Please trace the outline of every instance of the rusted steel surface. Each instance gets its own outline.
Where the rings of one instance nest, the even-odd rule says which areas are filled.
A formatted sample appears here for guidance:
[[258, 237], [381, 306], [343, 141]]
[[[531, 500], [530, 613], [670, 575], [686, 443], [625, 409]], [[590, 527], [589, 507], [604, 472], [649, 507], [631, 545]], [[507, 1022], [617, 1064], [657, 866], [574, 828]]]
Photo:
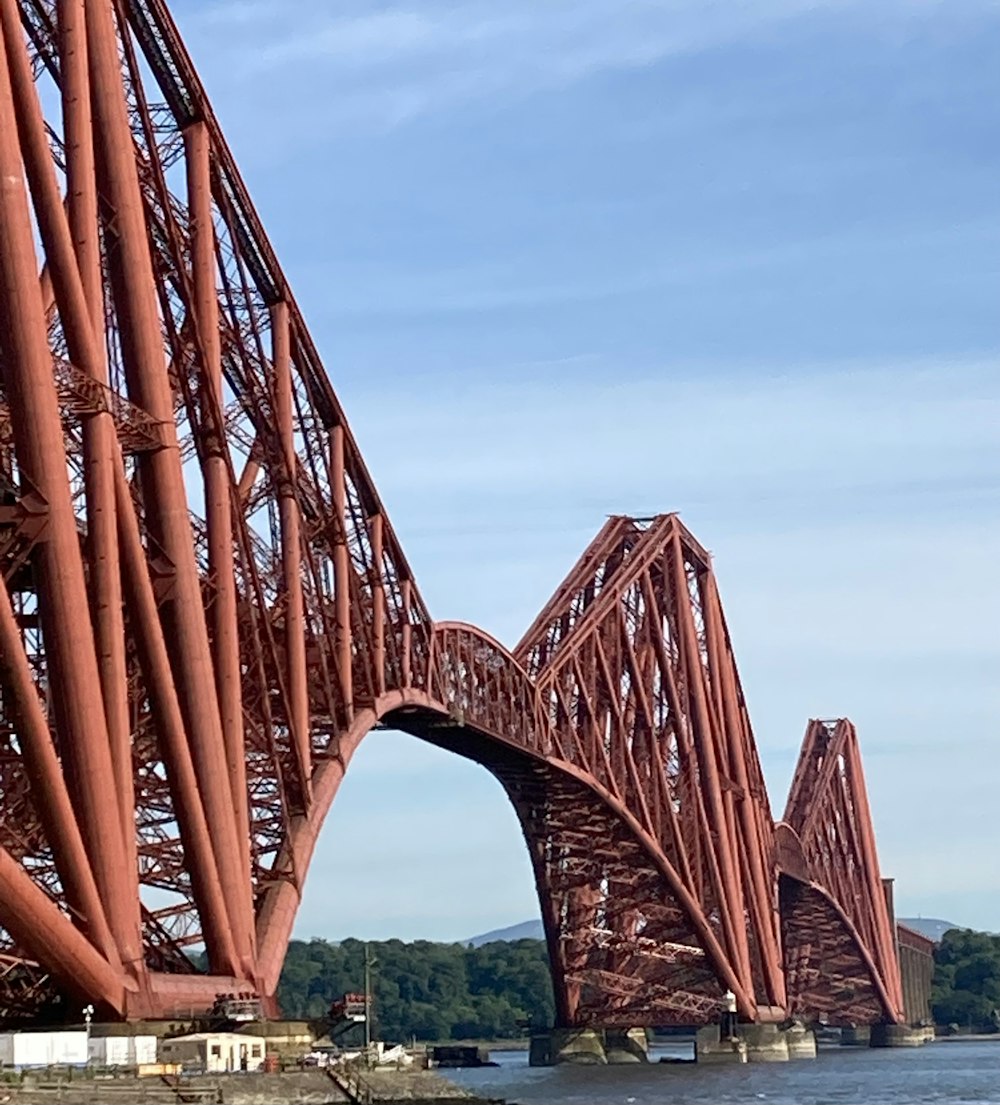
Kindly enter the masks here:
[[[851, 758], [851, 870], [823, 852], [814, 810], [836, 819], [827, 771], [812, 746], [789, 825], [774, 827], [710, 558], [675, 516], [610, 519], [513, 652], [469, 624], [434, 623], [190, 61], [162, 0], [0, 0], [0, 955], [0, 1016], [30, 1020], [90, 1000], [104, 1017], [164, 1016], [212, 1005], [216, 992], [255, 990], [270, 1007], [318, 833], [356, 746], [376, 724], [392, 725], [483, 763], [501, 780], [522, 823], [538, 886], [563, 1024], [699, 1023], [715, 1018], [729, 988], [749, 1021], [820, 1007], [802, 951], [814, 930], [837, 962], [850, 953], [867, 969], [875, 999], [855, 1002], [865, 1015], [896, 1017], [898, 985], [874, 888], [879, 874], [858, 764]], [[187, 950], [204, 945], [209, 970], [195, 972]]]

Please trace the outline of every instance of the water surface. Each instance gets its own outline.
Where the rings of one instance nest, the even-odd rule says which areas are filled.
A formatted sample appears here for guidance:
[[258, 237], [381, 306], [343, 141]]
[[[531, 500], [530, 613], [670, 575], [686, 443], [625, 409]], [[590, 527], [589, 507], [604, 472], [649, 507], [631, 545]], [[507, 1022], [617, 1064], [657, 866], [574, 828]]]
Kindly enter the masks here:
[[[523, 1105], [887, 1105], [1000, 1105], [1000, 1042], [939, 1042], [916, 1049], [885, 1050], [822, 1048], [817, 1060], [721, 1067], [651, 1063], [647, 1066], [529, 1068], [526, 1053], [493, 1052], [492, 1057], [500, 1067], [446, 1072], [448, 1077], [479, 1094]], [[654, 1056], [691, 1054], [688, 1048], [656, 1049]]]

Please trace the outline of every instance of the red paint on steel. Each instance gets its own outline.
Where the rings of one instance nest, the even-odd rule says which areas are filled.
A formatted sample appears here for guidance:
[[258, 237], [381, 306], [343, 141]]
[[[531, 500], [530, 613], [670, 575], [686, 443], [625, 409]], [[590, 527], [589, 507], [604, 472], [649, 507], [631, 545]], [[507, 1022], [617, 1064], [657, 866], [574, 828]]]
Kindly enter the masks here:
[[[56, 992], [94, 999], [107, 1014], [169, 1016], [211, 1003], [217, 990], [257, 990], [269, 1011], [319, 831], [360, 740], [382, 722], [484, 764], [502, 784], [520, 820], [536, 879], [562, 1024], [636, 1025], [713, 1021], [732, 989], [744, 1018], [764, 1021], [811, 1010], [830, 1015], [838, 986], [855, 988], [844, 1015], [898, 1019], [898, 971], [853, 728], [809, 733], [787, 820], [775, 830], [710, 557], [674, 515], [609, 518], [513, 653], [472, 625], [432, 621], [375, 486], [163, 0], [0, 0], [4, 46], [0, 60], [0, 298], [0, 644], [0, 952], [32, 981], [17, 996], [0, 978], [0, 1008], [34, 1016]], [[205, 942], [209, 972], [196, 973], [185, 949]], [[833, 830], [843, 834], [830, 856], [816, 844]], [[32, 77], [54, 84], [57, 96], [36, 97]], [[33, 240], [44, 246], [40, 275]]]
[[218, 295], [216, 285], [215, 239], [211, 190], [211, 155], [209, 134], [203, 122], [195, 122], [184, 129], [194, 317], [204, 369], [201, 379], [201, 398], [214, 431], [205, 435], [202, 460], [209, 570], [213, 591], [209, 613], [216, 681], [229, 777], [239, 839], [241, 874], [250, 876], [249, 824], [241, 681], [238, 606], [239, 599], [235, 577], [233, 527], [234, 496], [221, 425], [224, 407]]
[[[883, 888], [872, 821], [863, 774], [856, 731], [848, 719], [810, 721], [792, 783], [783, 820], [801, 845], [801, 858], [788, 873], [801, 880], [803, 873], [824, 892], [851, 925], [847, 936], [869, 969], [886, 1018], [894, 1021], [903, 1017], [903, 999], [894, 927]], [[822, 983], [813, 981], [790, 994], [790, 1001], [798, 1008], [808, 1010], [832, 999]]]

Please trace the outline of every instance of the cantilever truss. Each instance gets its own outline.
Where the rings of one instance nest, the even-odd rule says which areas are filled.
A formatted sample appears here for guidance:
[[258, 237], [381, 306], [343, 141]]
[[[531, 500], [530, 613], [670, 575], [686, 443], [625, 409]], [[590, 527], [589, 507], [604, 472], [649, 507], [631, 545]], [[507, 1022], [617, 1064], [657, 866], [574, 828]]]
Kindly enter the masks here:
[[[270, 1006], [318, 832], [356, 745], [375, 724], [393, 724], [484, 763], [502, 782], [520, 816], [537, 878], [564, 1023], [691, 1023], [713, 1018], [730, 987], [747, 1019], [779, 1018], [789, 1010], [773, 824], [709, 557], [674, 516], [611, 519], [513, 655], [474, 626], [432, 622], [331, 385], [163, 0], [0, 0], [0, 1016], [25, 1020], [71, 1016], [90, 1000], [104, 1017], [159, 1016], [210, 1006], [217, 990], [255, 990]], [[197, 973], [187, 952], [204, 945], [209, 972]], [[862, 942], [882, 933], [849, 914]], [[824, 869], [832, 900], [846, 890]]]
[[782, 822], [778, 828], [781, 854], [781, 895], [790, 1011], [843, 1024], [871, 1023], [879, 1019], [902, 1020], [903, 997], [895, 929], [888, 892], [881, 877], [855, 727], [846, 718], [831, 721], [815, 720], [809, 723]]
[[[615, 517], [608, 522], [514, 652], [537, 682], [543, 707], [548, 711], [553, 754], [602, 784], [629, 814], [633, 834], [641, 838], [663, 881], [671, 912], [653, 919], [643, 912], [644, 895], [625, 895], [624, 856], [616, 874], [609, 865], [601, 883], [626, 917], [615, 928], [623, 946], [640, 936], [657, 945], [702, 947], [706, 958], [694, 965], [705, 975], [725, 978], [747, 1017], [758, 1015], [758, 1006], [782, 1010], [785, 1003], [778, 925], [772, 885], [773, 856], [772, 823], [761, 772], [709, 556], [673, 515], [642, 521]], [[557, 961], [559, 949], [573, 949], [570, 934], [549, 921], [549, 940]], [[556, 880], [557, 862], [551, 861], [539, 877], [543, 885]], [[572, 974], [581, 986], [587, 975], [578, 968]]]

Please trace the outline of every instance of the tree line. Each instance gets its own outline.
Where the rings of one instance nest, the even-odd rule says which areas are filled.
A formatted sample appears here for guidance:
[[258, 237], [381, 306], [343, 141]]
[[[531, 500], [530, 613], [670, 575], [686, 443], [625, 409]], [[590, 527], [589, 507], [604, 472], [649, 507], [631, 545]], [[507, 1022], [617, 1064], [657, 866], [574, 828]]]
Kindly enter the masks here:
[[935, 1023], [976, 1032], [1000, 1032], [1000, 936], [969, 930], [954, 929], [945, 933], [935, 952], [935, 969], [931, 1000]]
[[[545, 942], [525, 938], [517, 941], [488, 943], [479, 947], [418, 941], [409, 943], [398, 940], [370, 943], [374, 1029], [386, 1041], [515, 1038], [523, 1034], [526, 1025], [551, 1025], [554, 1020], [554, 1003]], [[315, 939], [290, 943], [277, 993], [284, 1017], [315, 1020], [326, 1014], [331, 1003], [346, 993], [363, 991], [365, 944], [352, 938], [336, 943]]]
[[[491, 943], [478, 947], [420, 941], [409, 943], [398, 940], [371, 943], [374, 1026], [380, 1038], [388, 1040], [506, 1039], [521, 1036], [526, 1026], [547, 1026], [554, 1023], [554, 1004], [545, 942], [532, 939]], [[935, 969], [931, 1001], [935, 1023], [978, 1032], [1000, 1031], [1000, 935], [958, 929], [947, 931], [935, 951]], [[314, 1020], [324, 1017], [331, 1003], [346, 993], [364, 989], [364, 942], [350, 938], [338, 943], [315, 939], [291, 942], [277, 993], [284, 1016]]]

